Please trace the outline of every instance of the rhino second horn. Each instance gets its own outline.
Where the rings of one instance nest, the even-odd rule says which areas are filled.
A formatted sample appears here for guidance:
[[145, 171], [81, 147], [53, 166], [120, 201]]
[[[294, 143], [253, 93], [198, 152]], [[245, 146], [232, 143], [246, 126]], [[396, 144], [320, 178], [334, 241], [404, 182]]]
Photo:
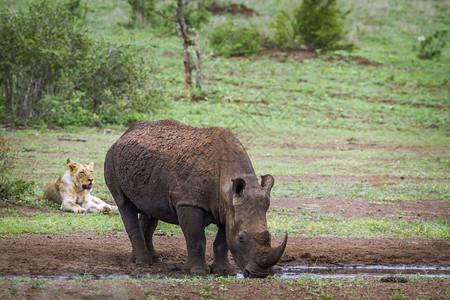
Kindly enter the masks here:
[[278, 247], [276, 248], [265, 247], [261, 247], [257, 253], [256, 261], [258, 265], [262, 268], [267, 268], [271, 267], [277, 263], [280, 259], [285, 249], [287, 244], [288, 235], [286, 232], [283, 243]]

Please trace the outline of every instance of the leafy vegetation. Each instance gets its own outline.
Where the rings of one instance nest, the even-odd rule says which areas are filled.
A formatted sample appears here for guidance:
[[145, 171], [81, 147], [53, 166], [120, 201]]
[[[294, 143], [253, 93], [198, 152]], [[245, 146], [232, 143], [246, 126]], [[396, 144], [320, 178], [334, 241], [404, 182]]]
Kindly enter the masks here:
[[337, 0], [303, 0], [294, 13], [295, 25], [295, 31], [299, 36], [308, 49], [314, 50], [318, 49], [323, 50], [335, 49], [343, 47], [339, 45], [343, 37], [345, 24], [344, 20], [345, 16], [349, 14], [350, 10], [346, 11], [342, 11]]
[[276, 47], [284, 49], [294, 49], [301, 48], [302, 44], [300, 38], [296, 29], [297, 27], [296, 21], [292, 15], [293, 14], [283, 10], [278, 12], [272, 22], [272, 26], [274, 29], [274, 35], [272, 41]]
[[284, 49], [297, 49], [303, 46], [310, 50], [329, 50], [343, 48], [351, 49], [352, 45], [343, 43], [345, 31], [345, 18], [351, 11], [342, 11], [337, 0], [303, 0], [295, 9], [292, 13], [282, 9], [275, 17], [274, 21], [272, 22], [275, 32], [273, 39], [275, 45]]
[[155, 0], [127, 0], [132, 9], [131, 20], [132, 23], [137, 22], [145, 24], [147, 23], [154, 24], [156, 18], [158, 18], [158, 17], [155, 12], [156, 2]]
[[[158, 35], [176, 34], [176, 27], [174, 21], [176, 18], [176, 11], [177, 5], [176, 1], [139, 0], [127, 0], [132, 9], [129, 25], [141, 24], [153, 28]], [[183, 14], [186, 24], [193, 30], [199, 29], [210, 22], [210, 14], [208, 10], [211, 1], [201, 0], [196, 0], [194, 1], [187, 1], [183, 3]]]
[[79, 28], [74, 16], [64, 3], [56, 4], [48, 0], [30, 4], [27, 14], [23, 11], [15, 12], [3, 9], [1, 13], [0, 34], [1, 38], [0, 47], [0, 67], [2, 94], [0, 101], [2, 118], [19, 124], [41, 119], [45, 119], [47, 123], [59, 125], [100, 125], [106, 123], [129, 123], [142, 118], [140, 112], [149, 112], [158, 98], [150, 82], [152, 70], [143, 66], [142, 60], [135, 48], [125, 44], [116, 45], [98, 40], [91, 39], [83, 28]]
[[419, 51], [418, 57], [422, 59], [431, 59], [440, 55], [442, 50], [446, 46], [446, 42], [445, 38], [448, 31], [447, 29], [441, 29], [436, 31], [433, 35], [426, 36], [422, 36], [418, 37], [419, 42], [418, 53]]
[[15, 152], [12, 151], [7, 141], [4, 136], [0, 136], [0, 200], [19, 198], [30, 196], [34, 196], [35, 188], [35, 182], [31, 181], [26, 181], [22, 179], [17, 179], [15, 180], [11, 178], [11, 174], [14, 167]]
[[14, 118], [27, 119], [33, 116], [36, 111], [37, 106], [44, 96], [45, 90], [56, 89], [58, 80], [72, 68], [76, 67], [81, 59], [85, 56], [89, 45], [85, 35], [76, 28], [73, 18], [65, 5], [50, 5], [46, 2], [40, 2], [31, 5], [28, 14], [21, 12], [15, 13], [2, 9], [0, 17], [1, 23], [0, 27], [1, 45], [0, 69], [2, 80], [1, 84], [3, 92], [5, 108]]
[[262, 49], [262, 37], [256, 28], [239, 24], [230, 21], [222, 25], [214, 28], [211, 33], [209, 41], [212, 48], [215, 53], [226, 57], [241, 55], [245, 55], [246, 56], [257, 52]]

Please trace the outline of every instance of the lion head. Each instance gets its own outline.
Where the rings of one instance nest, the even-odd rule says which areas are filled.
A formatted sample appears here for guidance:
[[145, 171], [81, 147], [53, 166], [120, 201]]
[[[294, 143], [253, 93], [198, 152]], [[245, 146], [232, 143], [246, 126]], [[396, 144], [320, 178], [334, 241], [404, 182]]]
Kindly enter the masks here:
[[93, 173], [94, 164], [95, 163], [91, 162], [88, 164], [81, 164], [74, 161], [70, 159], [67, 160], [68, 166], [68, 168], [73, 179], [75, 184], [82, 187], [83, 190], [91, 190], [94, 182], [94, 178]]

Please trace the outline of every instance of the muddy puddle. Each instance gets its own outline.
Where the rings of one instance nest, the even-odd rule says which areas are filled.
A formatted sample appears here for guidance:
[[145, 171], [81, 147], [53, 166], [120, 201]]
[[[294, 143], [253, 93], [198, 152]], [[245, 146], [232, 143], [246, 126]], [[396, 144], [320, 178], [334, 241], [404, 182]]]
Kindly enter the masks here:
[[[361, 276], [386, 278], [390, 278], [395, 280], [399, 278], [404, 279], [410, 276], [433, 277], [446, 277], [450, 278], [450, 267], [446, 266], [410, 265], [317, 265], [291, 265], [287, 266], [281, 266], [276, 269], [274, 276], [281, 278], [320, 277], [318, 278], [351, 278]], [[186, 275], [180, 272], [179, 276], [168, 276], [165, 274], [140, 273], [132, 275], [115, 273], [113, 274], [97, 274], [81, 275], [77, 274], [57, 275], [27, 275], [26, 278], [39, 279], [64, 280], [77, 279], [88, 276], [92, 279], [102, 280], [107, 279], [151, 278], [163, 278], [167, 277], [180, 278]], [[236, 277], [241, 280], [244, 276], [239, 272]], [[24, 277], [22, 276], [10, 276], [6, 275], [6, 277], [15, 278]]]
[[313, 277], [334, 278], [341, 278], [361, 276], [379, 277], [400, 276], [405, 276], [418, 275], [426, 277], [450, 277], [450, 267], [444, 266], [411, 265], [297, 265], [295, 266], [284, 266], [277, 270], [277, 274], [275, 276], [283, 278]]

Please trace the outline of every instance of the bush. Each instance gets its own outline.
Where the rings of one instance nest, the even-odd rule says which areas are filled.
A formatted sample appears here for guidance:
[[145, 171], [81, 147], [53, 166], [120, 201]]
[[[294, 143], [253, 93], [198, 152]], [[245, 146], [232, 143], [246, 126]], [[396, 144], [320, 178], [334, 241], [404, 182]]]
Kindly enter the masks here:
[[83, 31], [75, 27], [74, 18], [65, 5], [52, 5], [43, 0], [42, 2], [31, 4], [28, 15], [21, 12], [16, 14], [5, 10], [0, 10], [0, 84], [2, 88], [5, 106], [12, 116], [23, 120], [31, 118], [36, 114], [35, 107], [42, 99], [46, 91], [58, 88], [57, 82], [61, 76], [71, 68], [75, 68], [88, 52], [89, 43]]
[[[207, 9], [207, 1], [201, 0], [195, 1], [188, 1], [183, 7], [183, 14], [185, 21], [189, 28], [199, 29], [205, 25], [209, 23], [210, 17], [210, 13]], [[167, 16], [175, 17], [175, 13], [177, 6], [176, 1], [173, 1], [164, 7], [162, 9]], [[172, 28], [174, 23], [172, 21]]]
[[341, 48], [340, 42], [343, 38], [344, 30], [344, 19], [350, 12], [350, 10], [345, 12], [337, 7], [337, 0], [303, 0], [294, 13], [294, 17], [296, 21], [296, 33], [301, 36], [301, 39], [308, 49], [313, 50], [319, 49], [326, 50]]
[[156, 18], [158, 17], [155, 12], [155, 0], [128, 0], [128, 2], [132, 9], [131, 19], [131, 23], [135, 23], [137, 20], [139, 23], [146, 24], [148, 23], [153, 24]]
[[295, 49], [304, 46], [310, 50], [324, 50], [347, 49], [351, 48], [350, 43], [344, 43], [344, 19], [351, 10], [345, 12], [338, 8], [337, 0], [303, 0], [292, 14], [286, 11], [279, 12], [272, 23], [275, 33], [273, 40], [275, 45], [282, 48]]
[[30, 12], [16, 14], [3, 10], [0, 17], [0, 84], [3, 93], [0, 99], [0, 112], [12, 121], [18, 123], [33, 120], [45, 119], [46, 123], [60, 125], [101, 125], [107, 123], [126, 123], [130, 120], [142, 118], [142, 113], [148, 113], [156, 106], [161, 98], [151, 82], [153, 70], [145, 64], [137, 48], [126, 45], [112, 45], [105, 42], [90, 39], [86, 33], [75, 26], [75, 20], [63, 4], [51, 4], [44, 1], [30, 6]]
[[272, 22], [272, 26], [275, 30], [275, 34], [272, 41], [274, 44], [276, 46], [283, 49], [296, 49], [301, 47], [301, 42], [299, 37], [296, 31], [297, 26], [296, 21], [290, 13], [286, 11], [280, 11]]
[[444, 48], [446, 44], [445, 37], [448, 31], [447, 29], [439, 29], [433, 35], [423, 36], [419, 37], [418, 56], [421, 59], [433, 59], [434, 57], [438, 57], [441, 53], [442, 49]]
[[239, 25], [231, 21], [229, 21], [223, 25], [216, 27], [211, 31], [209, 39], [210, 44], [215, 54], [226, 56], [250, 55], [262, 50], [262, 35], [254, 28], [242, 25]]
[[24, 196], [33, 196], [35, 193], [35, 184], [33, 181], [17, 180], [12, 180], [10, 175], [12, 170], [14, 166], [13, 162], [15, 158], [15, 154], [10, 148], [6, 139], [2, 136], [0, 136], [0, 199], [7, 199], [20, 198]]
[[11, 150], [6, 139], [2, 136], [0, 136], [0, 191], [4, 189], [5, 184], [8, 180], [10, 176], [10, 173], [13, 167], [14, 155], [14, 154]]
[[[137, 21], [142, 24], [149, 24], [153, 27], [165, 33], [168, 29], [172, 30], [176, 26], [174, 22], [165, 18], [164, 18], [156, 13], [157, 10], [162, 12], [162, 14], [170, 18], [175, 18], [177, 5], [176, 1], [171, 1], [156, 8], [156, 0], [128, 0], [128, 2], [131, 6], [133, 10], [130, 23], [133, 24]], [[199, 29], [204, 25], [209, 23], [210, 17], [210, 13], [207, 8], [208, 8], [209, 2], [204, 0], [197, 0], [195, 1], [189, 1], [184, 4], [183, 9], [183, 14], [185, 21], [189, 28], [194, 28]]]

